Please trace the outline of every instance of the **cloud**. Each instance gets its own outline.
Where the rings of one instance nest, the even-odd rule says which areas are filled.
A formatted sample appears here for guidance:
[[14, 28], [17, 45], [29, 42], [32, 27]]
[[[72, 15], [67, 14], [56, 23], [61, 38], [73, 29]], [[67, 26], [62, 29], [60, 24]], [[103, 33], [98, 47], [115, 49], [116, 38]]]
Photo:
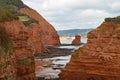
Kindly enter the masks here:
[[104, 19], [106, 17], [112, 17], [120, 15], [120, 1], [118, 0], [22, 0], [24, 3], [28, 5], [34, 9], [35, 9], [53, 25], [57, 30], [66, 29], [73, 29], [78, 28], [76, 29], [87, 28], [94, 28], [98, 26]]
[[120, 2], [114, 2], [111, 6], [111, 8], [113, 12], [120, 13]]

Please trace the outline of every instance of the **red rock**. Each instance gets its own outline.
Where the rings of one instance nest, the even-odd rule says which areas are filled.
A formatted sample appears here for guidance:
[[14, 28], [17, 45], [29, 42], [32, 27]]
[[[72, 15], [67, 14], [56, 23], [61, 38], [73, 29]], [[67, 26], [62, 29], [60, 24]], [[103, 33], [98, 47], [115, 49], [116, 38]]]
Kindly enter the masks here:
[[22, 8], [21, 7], [20, 12], [29, 16], [39, 21], [39, 26], [37, 27], [40, 27], [41, 32], [40, 30], [41, 36], [41, 41], [42, 41], [44, 45], [53, 45], [60, 44], [59, 35], [58, 36], [57, 32], [52, 25], [45, 20], [41, 15], [34, 10], [30, 8]]
[[75, 38], [72, 42], [72, 44], [76, 45], [81, 43], [81, 36], [79, 35], [75, 35]]
[[66, 65], [65, 69], [60, 73], [60, 80], [120, 80], [120, 62], [120, 24], [110, 23], [104, 22], [96, 29], [88, 33], [88, 39], [87, 44], [86, 44], [82, 47], [75, 51], [71, 58], [70, 62]]
[[32, 32], [31, 36], [28, 41], [29, 41], [30, 45], [31, 43], [34, 50], [35, 50], [35, 53], [40, 53], [45, 51], [45, 49], [43, 43], [41, 39], [41, 35], [40, 31], [41, 33], [40, 25], [36, 24], [32, 24], [30, 25], [33, 27], [29, 28], [29, 32]]
[[[44, 48], [44, 45], [49, 45], [60, 44], [59, 36], [58, 36], [57, 32], [53, 27], [52, 25], [48, 23], [45, 19], [34, 10], [29, 8], [24, 8], [20, 9], [20, 12], [26, 14], [31, 17], [34, 18], [39, 21], [39, 24], [36, 24], [34, 23], [29, 26], [26, 27], [23, 23], [23, 22], [17, 20], [9, 21], [0, 22], [0, 26], [3, 26], [8, 34], [7, 38], [8, 37], [10, 37], [11, 43], [12, 41], [12, 46], [10, 50], [9, 49], [8, 54], [4, 54], [2, 51], [0, 54], [0, 80], [34, 80], [35, 78], [35, 67], [34, 54], [36, 53], [45, 52], [46, 50], [46, 48]], [[0, 41], [1, 39], [1, 32], [0, 34]]]
[[[8, 64], [8, 65], [8, 67], [4, 67], [5, 68], [1, 70], [7, 69], [5, 70], [7, 71], [4, 71], [5, 74], [1, 77], [0, 77], [1, 78], [3, 79], [7, 77], [6, 76], [10, 77], [10, 76], [14, 79], [9, 79], [12, 80], [34, 80], [35, 76], [35, 68], [34, 55], [34, 51], [32, 47], [34, 45], [31, 45], [28, 41], [28, 40], [31, 36], [31, 34], [33, 33], [29, 32], [28, 27], [25, 27], [23, 23], [19, 21], [15, 20], [11, 21], [1, 22], [0, 25], [4, 27], [5, 27], [6, 31], [8, 34], [8, 35], [10, 38], [13, 44], [12, 47], [13, 45], [13, 50], [14, 50], [11, 55], [14, 58], [16, 58], [12, 60], [14, 61], [11, 61], [12, 57], [11, 59], [10, 55], [3, 57], [4, 61], [3, 62], [9, 62], [5, 60], [8, 60], [12, 62], [14, 63], [10, 65], [8, 63], [4, 64], [7, 66], [7, 65]], [[2, 61], [1, 59], [0, 62]], [[1, 73], [0, 75], [1, 76]], [[14, 75], [11, 75], [12, 74]]]
[[36, 66], [35, 71], [37, 76], [39, 72], [40, 73], [43, 68], [44, 65], [50, 65], [54, 64], [50, 61], [43, 60], [37, 59], [35, 61], [35, 68]]

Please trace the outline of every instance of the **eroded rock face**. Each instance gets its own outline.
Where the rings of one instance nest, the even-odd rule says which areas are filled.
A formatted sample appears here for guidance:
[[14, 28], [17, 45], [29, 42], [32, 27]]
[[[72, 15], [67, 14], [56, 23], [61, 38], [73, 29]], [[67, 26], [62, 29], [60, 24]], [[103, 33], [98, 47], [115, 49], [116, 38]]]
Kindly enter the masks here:
[[[0, 50], [0, 80], [16, 80], [16, 67], [15, 69], [16, 62], [15, 53], [14, 53], [11, 51], [7, 52], [9, 53], [1, 52]], [[1, 39], [1, 38], [0, 37], [0, 39]]]
[[[11, 49], [6, 53], [1, 51], [5, 49], [1, 49], [1, 42], [0, 44], [0, 80], [34, 80], [35, 78], [35, 69], [34, 54], [46, 51], [46, 50], [44, 47], [44, 45], [49, 45], [60, 44], [59, 37], [56, 31], [52, 26], [52, 25], [47, 22], [44, 18], [35, 11], [34, 10], [29, 8], [20, 1], [22, 0], [15, 1], [16, 2], [15, 5], [13, 0], [12, 2], [8, 1], [10, 0], [3, 2], [5, 7], [10, 5], [12, 9], [13, 8], [15, 7], [16, 10], [13, 12], [18, 12], [18, 7], [20, 10], [20, 12], [32, 17], [28, 19], [34, 18], [36, 19], [35, 21], [27, 23], [26, 24], [27, 26], [24, 25], [26, 21], [23, 21], [15, 15], [17, 13], [13, 13], [15, 14], [13, 15], [8, 14], [11, 13], [12, 10], [11, 10], [7, 12], [7, 7], [5, 12], [1, 12], [6, 14], [0, 17], [4, 19], [2, 20], [1, 18], [0, 25], [1, 26], [3, 26], [8, 34], [8, 36], [10, 39], [12, 44]], [[1, 37], [1, 31], [0, 34], [0, 42], [2, 38]], [[38, 20], [39, 22], [39, 24], [37, 24], [36, 20]], [[10, 9], [9, 7], [8, 11]], [[22, 8], [25, 7], [27, 8]], [[22, 23], [24, 22], [24, 24]], [[5, 38], [4, 40], [6, 40]], [[5, 44], [7, 44], [6, 42]], [[21, 8], [23, 9], [20, 9]]]
[[[5, 69], [7, 69], [8, 74], [5, 75], [10, 76], [9, 75], [13, 76], [13, 79], [12, 79], [9, 77], [10, 79], [9, 80], [34, 80], [35, 76], [35, 69], [34, 54], [35, 51], [32, 46], [28, 41], [29, 37], [30, 38], [32, 34], [32, 32], [29, 32], [29, 28], [24, 26], [24, 24], [22, 22], [15, 20], [11, 21], [8, 21], [0, 23], [0, 25], [5, 27], [8, 34], [12, 42], [13, 49], [13, 53], [12, 51], [11, 57], [9, 54], [7, 58], [3, 58], [3, 60], [5, 60], [4, 62], [6, 62], [6, 60], [8, 60], [12, 61], [10, 59], [14, 60], [11, 58], [16, 58], [14, 59], [15, 63], [14, 65], [13, 63], [13, 65], [8, 68], [5, 67]], [[10, 70], [8, 69], [11, 67], [13, 67]], [[14, 73], [13, 74], [13, 75], [10, 74]], [[1, 59], [0, 61], [1, 63]], [[15, 55], [12, 55], [13, 54]], [[12, 69], [13, 68], [15, 69]]]
[[82, 47], [75, 51], [71, 58], [70, 62], [67, 64], [65, 68], [60, 75], [60, 80], [120, 80], [120, 24], [110, 23], [104, 22], [96, 29], [88, 33], [88, 39], [87, 44], [86, 44]]
[[81, 43], [81, 36], [79, 35], [75, 35], [75, 38], [72, 42], [72, 44], [76, 45]]
[[29, 30], [28, 29], [29, 33], [32, 32], [31, 36], [28, 41], [31, 45], [32, 44], [33, 49], [35, 50], [35, 54], [40, 53], [45, 51], [45, 48], [42, 42], [41, 37], [41, 32], [40, 25], [34, 23], [34, 24], [29, 25], [32, 27], [28, 28]]
[[21, 7], [20, 12], [29, 16], [39, 21], [39, 25], [41, 32], [40, 30], [41, 35], [41, 39], [44, 45], [51, 45], [60, 44], [59, 36], [58, 36], [57, 32], [52, 25], [47, 22], [43, 17], [34, 10], [30, 8], [22, 8]]

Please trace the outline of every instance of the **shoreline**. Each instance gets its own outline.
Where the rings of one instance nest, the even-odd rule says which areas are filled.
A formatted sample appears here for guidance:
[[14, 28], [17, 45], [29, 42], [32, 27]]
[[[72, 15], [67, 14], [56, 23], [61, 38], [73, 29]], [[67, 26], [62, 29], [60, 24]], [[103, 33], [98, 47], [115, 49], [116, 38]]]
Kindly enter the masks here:
[[52, 46], [79, 46], [84, 44], [86, 43], [81, 42], [83, 43], [77, 44], [67, 44], [63, 43], [65, 44], [53, 45], [48, 45], [45, 47]]
[[37, 54], [35, 56], [36, 59], [40, 59], [51, 58], [55, 57], [64, 56], [72, 55], [72, 54], [75, 49], [73, 48], [59, 48], [63, 46], [64, 46], [68, 47], [66, 46], [79, 46], [77, 47], [84, 45], [84, 43], [79, 44], [75, 45], [71, 44], [67, 44], [53, 45], [49, 45], [45, 47], [48, 49], [48, 52], [45, 52]]
[[[63, 59], [63, 58], [61, 59], [60, 57], [64, 57], [67, 56], [72, 55], [72, 54], [75, 49], [75, 47], [79, 47], [85, 44], [83, 43], [76, 45], [68, 44], [54, 45], [49, 45], [45, 47], [48, 49], [48, 52], [46, 52], [35, 55], [36, 65], [36, 80], [59, 80], [58, 74], [59, 74], [62, 69], [63, 69], [66, 64], [67, 63], [61, 64], [62, 63], [57, 64], [53, 62], [57, 62], [62, 61], [66, 62], [67, 59]], [[49, 58], [53, 58], [54, 59], [49, 59]], [[59, 58], [54, 58], [57, 57]], [[73, 47], [70, 47], [71, 46]], [[49, 74], [50, 73], [52, 74]], [[42, 75], [39, 75], [40, 74]], [[48, 74], [50, 75], [47, 75]]]

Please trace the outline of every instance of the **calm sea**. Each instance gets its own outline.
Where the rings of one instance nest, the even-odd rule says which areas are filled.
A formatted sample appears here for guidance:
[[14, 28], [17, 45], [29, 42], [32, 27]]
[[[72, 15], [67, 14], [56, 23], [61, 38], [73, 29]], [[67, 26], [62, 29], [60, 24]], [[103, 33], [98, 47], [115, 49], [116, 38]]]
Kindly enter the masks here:
[[[61, 44], [71, 44], [73, 40], [74, 39], [70, 39], [66, 40], [61, 40]], [[83, 37], [81, 37], [81, 42], [86, 43], [87, 42], [87, 38]]]

